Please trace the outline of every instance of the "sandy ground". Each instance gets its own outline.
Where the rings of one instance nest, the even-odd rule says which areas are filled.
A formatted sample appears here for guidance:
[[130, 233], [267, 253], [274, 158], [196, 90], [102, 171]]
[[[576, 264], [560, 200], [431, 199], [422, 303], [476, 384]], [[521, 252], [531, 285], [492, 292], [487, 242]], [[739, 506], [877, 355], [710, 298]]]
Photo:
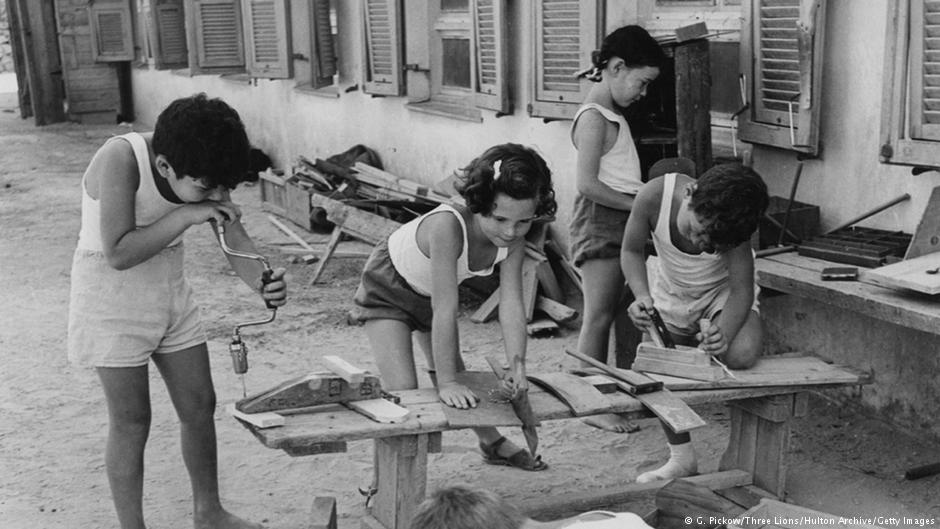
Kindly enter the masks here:
[[[104, 400], [94, 372], [67, 364], [65, 342], [70, 260], [80, 223], [80, 175], [95, 149], [111, 134], [127, 132], [128, 127], [61, 124], [38, 128], [18, 117], [15, 94], [0, 93], [0, 293], [0, 468], [0, 528], [116, 528], [102, 457], [107, 423]], [[347, 454], [297, 458], [265, 448], [223, 409], [241, 396], [241, 385], [231, 371], [226, 342], [234, 324], [264, 314], [259, 300], [230, 272], [208, 229], [191, 230], [186, 237], [188, 271], [204, 312], [219, 404], [217, 415], [221, 492], [229, 509], [274, 528], [303, 528], [314, 495], [336, 496], [342, 529], [357, 528], [365, 506], [356, 488], [369, 485], [371, 475], [371, 442], [351, 443]], [[940, 524], [940, 475], [913, 482], [900, 478], [906, 467], [940, 461], [940, 445], [903, 434], [885, 423], [819, 397], [813, 399], [813, 414], [795, 425], [788, 494], [790, 502], [846, 516], [925, 517]], [[246, 227], [275, 265], [289, 267], [290, 301], [271, 325], [243, 331], [252, 364], [247, 380], [249, 391], [260, 391], [286, 379], [321, 367], [320, 356], [335, 353], [362, 367], [374, 369], [364, 332], [345, 323], [363, 258], [333, 259], [320, 285], [308, 285], [314, 266], [291, 263], [292, 254], [283, 250], [290, 241], [269, 222], [260, 207], [257, 186], [237, 190], [234, 200], [244, 206]], [[649, 419], [635, 435], [601, 433], [577, 421], [547, 422], [540, 430], [542, 454], [552, 468], [536, 475], [482, 464], [471, 433], [458, 431], [444, 436], [443, 453], [429, 456], [429, 489], [457, 482], [483, 486], [516, 500], [586, 491], [628, 480], [666, 459], [666, 451], [657, 422]], [[190, 527], [191, 495], [179, 451], [177, 422], [160, 377], [152, 370], [153, 427], [146, 454], [145, 513], [151, 528]], [[470, 369], [487, 369], [482, 354], [500, 350], [500, 336], [496, 324], [474, 325], [465, 318], [481, 300], [467, 295], [460, 322], [461, 342]], [[722, 405], [699, 410], [710, 424], [694, 435], [703, 471], [715, 470], [727, 439], [728, 414]], [[576, 327], [555, 337], [529, 340], [530, 371], [553, 371], [574, 365], [561, 351], [576, 342]], [[367, 252], [369, 248], [359, 243], [344, 243], [343, 250]], [[313, 244], [325, 244], [326, 234], [304, 234]], [[631, 506], [639, 511], [651, 507], [648, 501]], [[508, 432], [521, 444], [520, 433]], [[0, 87], [11, 87], [7, 76]]]

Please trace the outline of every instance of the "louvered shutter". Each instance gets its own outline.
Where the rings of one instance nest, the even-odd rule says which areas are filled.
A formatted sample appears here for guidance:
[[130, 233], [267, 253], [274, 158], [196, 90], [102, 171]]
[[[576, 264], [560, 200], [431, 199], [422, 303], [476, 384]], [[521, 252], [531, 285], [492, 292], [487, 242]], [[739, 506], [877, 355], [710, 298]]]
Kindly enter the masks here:
[[364, 92], [379, 95], [401, 95], [403, 87], [402, 64], [401, 12], [398, 0], [364, 0], [362, 5], [364, 20], [365, 39], [364, 76]]
[[825, 10], [825, 0], [747, 0], [743, 5], [745, 20], [742, 31], [742, 69], [748, 82], [748, 111], [741, 116], [740, 137], [743, 141], [765, 144], [812, 154], [818, 153], [819, 102], [821, 83], [821, 64]]
[[183, 0], [152, 0], [152, 11], [151, 20], [153, 24], [150, 33], [155, 65], [157, 69], [183, 68], [187, 66], [188, 54], [185, 19]]
[[288, 1], [283, 0], [242, 0], [245, 39], [246, 43], [246, 69], [251, 76], [267, 78], [287, 78], [291, 76], [292, 65], [290, 48], [289, 17]]
[[109, 1], [98, 0], [89, 4], [89, 9], [92, 37], [92, 51], [96, 62], [111, 62], [132, 60], [134, 56], [134, 49], [132, 25], [130, 7], [127, 0]]
[[477, 65], [477, 85], [475, 89], [475, 101], [477, 106], [503, 113], [511, 113], [511, 103], [509, 95], [507, 65], [507, 51], [506, 0], [475, 0], [474, 5], [474, 28], [476, 41]]
[[333, 77], [337, 71], [337, 61], [332, 32], [332, 27], [330, 17], [330, 0], [313, 0], [311, 8], [312, 48], [311, 52], [312, 74], [312, 84], [314, 88], [321, 88], [333, 84]]
[[911, 60], [911, 92], [910, 102], [911, 138], [935, 141], [940, 140], [940, 2], [932, 1], [913, 1], [911, 5], [911, 22], [910, 56], [920, 60]]
[[586, 96], [590, 88], [590, 81], [575, 78], [575, 74], [589, 64], [591, 52], [598, 47], [598, 5], [596, 0], [535, 0], [535, 60], [536, 74], [533, 101], [529, 106], [529, 115], [548, 118], [572, 118], [578, 106]]
[[240, 4], [240, 0], [188, 0], [186, 13], [189, 36], [188, 44], [190, 69], [192, 74], [234, 72], [242, 70], [245, 64]]

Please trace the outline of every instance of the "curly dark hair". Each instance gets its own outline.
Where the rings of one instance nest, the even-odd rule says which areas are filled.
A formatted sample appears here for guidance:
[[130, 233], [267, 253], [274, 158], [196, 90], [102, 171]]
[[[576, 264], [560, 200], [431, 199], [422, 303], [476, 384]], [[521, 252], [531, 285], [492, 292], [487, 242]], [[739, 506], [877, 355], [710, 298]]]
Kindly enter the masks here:
[[752, 169], [736, 163], [715, 165], [703, 174], [697, 181], [691, 196], [689, 205], [705, 224], [708, 237], [718, 251], [726, 251], [748, 240], [758, 227], [758, 223], [768, 207], [769, 200], [767, 188], [759, 174]]
[[202, 180], [210, 187], [224, 186], [232, 190], [248, 176], [250, 144], [243, 124], [237, 112], [219, 98], [207, 98], [205, 92], [175, 100], [159, 114], [153, 135], [152, 144], [155, 154], [165, 156], [179, 178], [185, 175]]
[[[488, 215], [494, 210], [496, 193], [502, 193], [516, 200], [536, 198], [536, 215], [540, 217], [553, 217], [557, 209], [550, 170], [542, 157], [532, 149], [518, 144], [506, 143], [489, 148], [462, 170], [463, 174], [456, 187], [471, 212]], [[495, 174], [494, 167], [498, 161], [499, 174]]]
[[591, 80], [597, 82], [601, 80], [601, 72], [607, 65], [611, 58], [620, 57], [628, 68], [635, 68], [647, 66], [661, 69], [667, 58], [661, 46], [643, 27], [636, 25], [628, 25], [617, 29], [604, 38], [600, 49], [592, 52], [591, 59], [593, 66], [593, 70], [582, 73]]

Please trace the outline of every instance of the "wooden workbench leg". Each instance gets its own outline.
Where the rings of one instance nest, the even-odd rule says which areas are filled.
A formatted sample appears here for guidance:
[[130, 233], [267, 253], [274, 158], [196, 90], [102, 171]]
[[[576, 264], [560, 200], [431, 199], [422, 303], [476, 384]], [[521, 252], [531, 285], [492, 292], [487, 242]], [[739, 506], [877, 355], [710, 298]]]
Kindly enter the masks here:
[[781, 498], [785, 495], [786, 474], [792, 418], [805, 408], [805, 399], [798, 395], [790, 394], [732, 401], [728, 404], [731, 409], [731, 429], [728, 447], [721, 460], [718, 470], [742, 469], [752, 474], [755, 485]]
[[311, 284], [315, 284], [318, 280], [324, 269], [328, 260], [330, 259], [343, 236], [343, 231], [342, 226], [336, 225], [331, 233], [331, 237], [320, 259], [311, 281]]
[[372, 529], [376, 527], [375, 521], [384, 529], [407, 529], [419, 503], [425, 499], [427, 478], [427, 459], [429, 440], [429, 434], [399, 436], [375, 440], [376, 455], [377, 491], [371, 513], [372, 520], [364, 520], [362, 524], [363, 529]]

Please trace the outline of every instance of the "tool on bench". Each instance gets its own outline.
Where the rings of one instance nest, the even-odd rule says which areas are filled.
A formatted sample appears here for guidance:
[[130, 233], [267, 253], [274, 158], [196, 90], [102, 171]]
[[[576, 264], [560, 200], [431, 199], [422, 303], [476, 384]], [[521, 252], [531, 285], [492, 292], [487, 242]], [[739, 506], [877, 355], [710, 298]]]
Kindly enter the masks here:
[[651, 307], [645, 310], [652, 320], [653, 326], [649, 330], [653, 341], [659, 346], [671, 349], [675, 349], [675, 344], [663, 320], [658, 311], [655, 307]]
[[621, 387], [629, 393], [636, 395], [662, 390], [664, 386], [663, 382], [655, 380], [635, 371], [617, 368], [613, 368], [599, 361], [577, 352], [566, 349], [567, 354], [591, 365], [607, 375], [622, 383]]
[[[271, 312], [268, 318], [245, 322], [235, 325], [229, 347], [229, 351], [232, 358], [234, 372], [239, 376], [243, 390], [243, 397], [246, 397], [245, 375], [248, 369], [247, 348], [240, 335], [240, 330], [245, 327], [261, 325], [273, 322], [277, 313], [277, 307], [266, 300], [265, 305]], [[227, 245], [225, 237], [225, 228], [223, 223], [214, 223], [218, 239], [222, 250], [225, 254], [235, 257], [260, 261], [264, 268], [261, 278], [263, 290], [264, 285], [270, 283], [273, 272], [266, 257], [255, 253], [250, 253], [232, 249]]]
[[[522, 421], [522, 431], [532, 457], [537, 457], [536, 453], [538, 445], [538, 436], [536, 428], [541, 423], [536, 419], [530, 403], [527, 390], [519, 393], [509, 399], [511, 405], [518, 418]], [[505, 369], [497, 358], [491, 355], [487, 355], [486, 359], [491, 368], [499, 379], [504, 382], [509, 382], [507, 379], [507, 369]]]
[[[721, 361], [714, 355], [709, 355], [710, 359], [714, 362], [731, 378], [736, 380], [737, 378], [729, 368]], [[700, 330], [704, 335], [704, 330], [711, 327], [711, 322], [709, 318], [701, 318], [699, 321], [699, 326]]]

